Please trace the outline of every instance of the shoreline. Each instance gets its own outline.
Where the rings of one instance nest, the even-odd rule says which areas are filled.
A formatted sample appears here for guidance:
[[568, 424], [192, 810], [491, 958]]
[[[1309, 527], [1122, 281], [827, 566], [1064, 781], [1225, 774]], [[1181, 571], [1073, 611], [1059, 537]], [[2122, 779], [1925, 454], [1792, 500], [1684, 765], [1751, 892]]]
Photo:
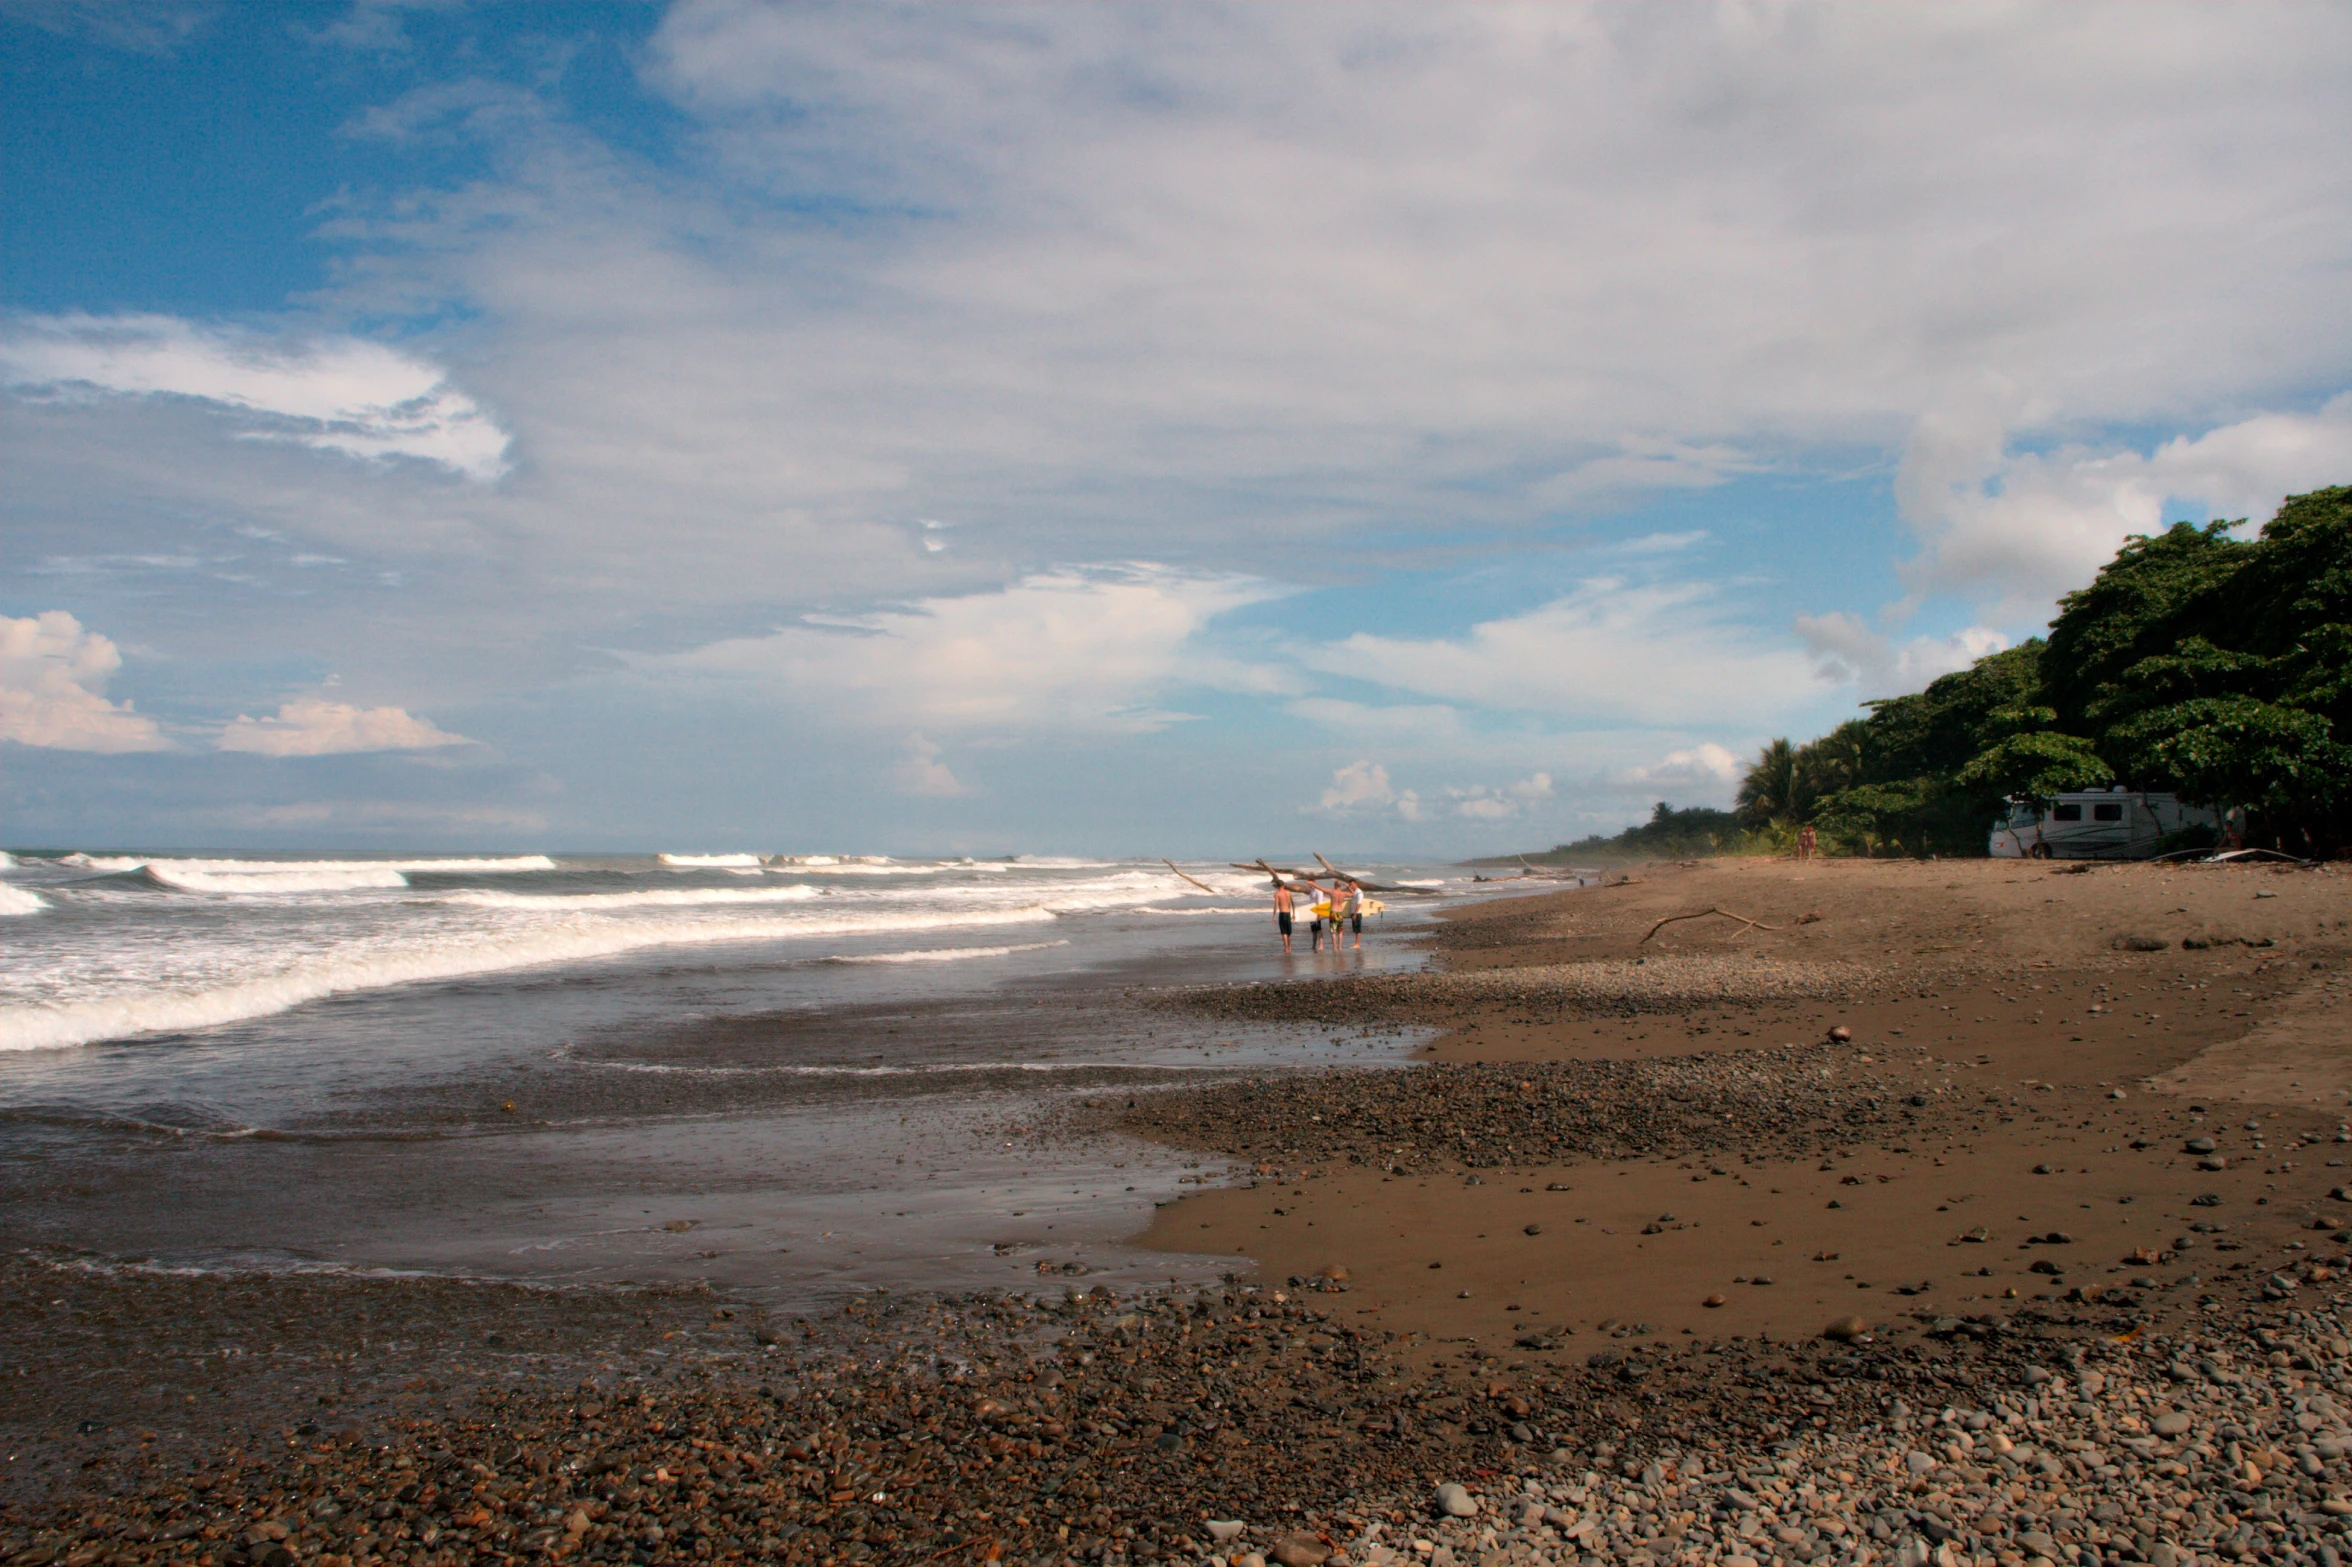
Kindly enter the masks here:
[[[2342, 1429], [2348, 1341], [2334, 1308], [2344, 1268], [2339, 1134], [2352, 1068], [2339, 1014], [2352, 880], [2332, 871], [2024, 868], [2009, 862], [1713, 862], [1447, 911], [1431, 972], [1165, 992], [1154, 1004], [1209, 1017], [1441, 1030], [1417, 1066], [1230, 1081], [1075, 1106], [1037, 1136], [1108, 1130], [1249, 1160], [1258, 1176], [1160, 1207], [1139, 1243], [1254, 1260], [1254, 1278], [1124, 1301], [1072, 1278], [1051, 1311], [1007, 1297], [863, 1296], [836, 1314], [787, 1321], [695, 1289], [534, 1292], [507, 1285], [145, 1276], [64, 1258], [12, 1258], [8, 1380], [45, 1395], [9, 1425], [1, 1542], [29, 1567], [130, 1560], [276, 1567], [559, 1556], [653, 1562], [767, 1554], [783, 1560], [1206, 1559], [1205, 1515], [1248, 1522], [1230, 1557], [1307, 1524], [1358, 1560], [1410, 1557], [1866, 1563], [1924, 1544], [1999, 1564], [2207, 1551], [2269, 1504], [2243, 1559], [2300, 1559], [2340, 1531], [2321, 1503], [2347, 1478], [2312, 1438]], [[2157, 1473], [2201, 1501], [2099, 1519], [2095, 1504], [1987, 1507], [1972, 1491], [2147, 1488]], [[2230, 1403], [2223, 1442], [2149, 1428], [2159, 1399]], [[412, 1477], [480, 1463], [463, 1517]], [[1478, 1516], [1438, 1526], [1431, 1488], [1454, 1481], [1478, 1493]], [[890, 1458], [909, 1478], [875, 1503], [852, 1466]], [[1643, 935], [1663, 915], [1720, 905], [1776, 931], [1712, 916]], [[1946, 1404], [1970, 1410], [1932, 1444], [1917, 1433]], [[1981, 1415], [2001, 1463], [1955, 1439]], [[2051, 1377], [2073, 1379], [2070, 1404], [2030, 1396]], [[2171, 1376], [2203, 1361], [2239, 1379]]]

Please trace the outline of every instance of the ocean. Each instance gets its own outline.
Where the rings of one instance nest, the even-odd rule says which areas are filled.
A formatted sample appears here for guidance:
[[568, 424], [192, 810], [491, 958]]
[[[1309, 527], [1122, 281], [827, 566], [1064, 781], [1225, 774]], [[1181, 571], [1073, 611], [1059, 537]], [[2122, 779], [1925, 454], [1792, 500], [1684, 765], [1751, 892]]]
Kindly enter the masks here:
[[1237, 1260], [1137, 1252], [1116, 1244], [1164, 1201], [1225, 1167], [1142, 1142], [1041, 1136], [1068, 1095], [1137, 1093], [1204, 1074], [1402, 1061], [1411, 1035], [1213, 1024], [1147, 1001], [1162, 986], [1339, 974], [1421, 961], [1406, 935], [1436, 908], [1473, 890], [1466, 873], [1426, 867], [1363, 868], [1426, 894], [1388, 899], [1359, 952], [1281, 955], [1259, 876], [1187, 863], [1207, 892], [1153, 862], [1038, 857], [983, 861], [702, 853], [626, 857], [19, 853], [0, 866], [0, 1243], [163, 1267], [444, 1273], [558, 1284], [703, 1281], [789, 1309], [866, 1288], [1016, 1288], [1083, 1275], [1130, 1283], [1205, 1281]]

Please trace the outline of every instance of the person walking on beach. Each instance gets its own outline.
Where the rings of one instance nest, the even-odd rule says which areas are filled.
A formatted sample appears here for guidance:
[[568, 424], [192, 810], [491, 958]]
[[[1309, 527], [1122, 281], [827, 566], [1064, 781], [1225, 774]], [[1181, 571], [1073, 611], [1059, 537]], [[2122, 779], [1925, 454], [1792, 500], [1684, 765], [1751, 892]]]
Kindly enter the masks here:
[[1815, 857], [1817, 838], [1815, 827], [1809, 823], [1801, 827], [1798, 837], [1798, 852], [1797, 857], [1800, 863], [1808, 862]]
[[1355, 948], [1360, 952], [1363, 914], [1363, 899], [1361, 886], [1351, 877], [1342, 880], [1339, 894], [1335, 895], [1333, 905], [1335, 920], [1334, 930], [1335, 948], [1338, 941], [1338, 921], [1343, 912], [1341, 900], [1344, 896], [1344, 914], [1353, 931]]
[[1292, 952], [1292, 938], [1294, 914], [1294, 896], [1289, 886], [1278, 878], [1274, 882], [1274, 902], [1275, 922], [1286, 956]]

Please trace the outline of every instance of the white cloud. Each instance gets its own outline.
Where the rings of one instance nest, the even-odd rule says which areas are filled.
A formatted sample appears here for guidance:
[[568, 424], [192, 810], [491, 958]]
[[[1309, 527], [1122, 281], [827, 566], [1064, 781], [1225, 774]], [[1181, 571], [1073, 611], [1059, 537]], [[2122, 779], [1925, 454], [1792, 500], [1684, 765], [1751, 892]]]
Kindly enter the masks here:
[[2129, 535], [2158, 532], [2166, 523], [2168, 503], [2200, 503], [2218, 514], [2265, 522], [2284, 496], [2341, 482], [2352, 475], [2352, 394], [2339, 395], [2312, 415], [2265, 413], [2191, 437], [2178, 436], [2146, 452], [2120, 447], [2068, 446], [2046, 452], [2008, 450], [2012, 422], [2022, 417], [2014, 390], [1992, 387], [1981, 397], [1921, 422], [1906, 455], [1896, 488], [1904, 515], [1927, 548], [1906, 574], [1915, 591], [1967, 593], [1988, 602], [1990, 617], [2014, 622], [2044, 620], [2058, 596], [2087, 582]]
[[1549, 773], [1538, 772], [1525, 779], [1498, 788], [1484, 785], [1447, 789], [1457, 815], [1471, 820], [1494, 821], [1517, 817], [1528, 804], [1553, 797], [1553, 784]]
[[1344, 814], [1382, 810], [1396, 805], [1399, 798], [1385, 766], [1363, 759], [1335, 768], [1330, 785], [1324, 789], [1316, 809], [1329, 814]]
[[1275, 596], [1279, 590], [1248, 578], [1193, 576], [1149, 564], [1034, 574], [996, 591], [925, 599], [906, 608], [786, 628], [764, 636], [726, 640], [680, 655], [639, 661], [644, 671], [753, 681], [850, 723], [918, 723], [929, 729], [1007, 737], [1029, 732], [1149, 733], [1186, 717], [1153, 704], [1175, 687], [1276, 690], [1286, 683], [1280, 673], [1224, 659], [1197, 646], [1197, 637], [1217, 615]]
[[283, 341], [156, 315], [94, 316], [21, 317], [0, 334], [0, 380], [17, 389], [90, 390], [126, 397], [168, 396], [195, 399], [244, 416], [246, 436], [287, 441], [361, 458], [412, 457], [435, 463], [479, 482], [494, 480], [506, 471], [507, 435], [473, 399], [450, 385], [441, 368], [376, 343], [347, 338]]
[[1496, 821], [1518, 816], [1530, 803], [1553, 798], [1553, 779], [1541, 771], [1504, 786], [1448, 787], [1432, 799], [1414, 790], [1397, 790], [1386, 767], [1363, 758], [1336, 768], [1313, 811], [1337, 817], [1393, 814], [1406, 822], [1423, 822], [1440, 809], [1468, 821]]
[[918, 735], [909, 737], [892, 774], [898, 791], [916, 797], [947, 798], [962, 795], [968, 791], [941, 759], [942, 748]]
[[1722, 617], [1711, 588], [1697, 583], [1635, 585], [1619, 578], [1588, 580], [1573, 592], [1522, 615], [1477, 624], [1464, 639], [1395, 638], [1366, 633], [1297, 650], [1301, 661], [1318, 669], [1467, 704], [1541, 713], [1556, 719], [1631, 718], [1679, 722], [1738, 721], [1800, 705], [1811, 697], [1811, 682], [1802, 656]]
[[169, 749], [154, 720], [135, 713], [130, 702], [113, 703], [103, 697], [105, 686], [121, 664], [120, 651], [110, 639], [84, 629], [72, 614], [53, 610], [29, 618], [0, 617], [0, 740], [29, 746], [85, 752], [118, 753]]
[[1711, 489], [1743, 474], [1759, 471], [1766, 465], [1722, 442], [1701, 446], [1668, 439], [1624, 437], [1616, 454], [1590, 458], [1533, 485], [1529, 495], [1541, 505], [1562, 508], [1598, 508], [1653, 496], [1661, 491]]
[[1712, 537], [1712, 531], [1701, 529], [1676, 532], [1654, 533], [1633, 539], [1616, 546], [1618, 553], [1628, 555], [1649, 555], [1679, 552], [1706, 542]]
[[362, 708], [314, 697], [283, 703], [274, 719], [239, 716], [223, 729], [216, 744], [220, 750], [284, 757], [427, 749], [476, 743], [445, 731], [397, 706]]
[[1885, 697], [1915, 692], [1942, 675], [1964, 669], [1980, 658], [2010, 647], [2009, 637], [1989, 627], [1975, 624], [1945, 637], [1919, 636], [1896, 648], [1888, 637], [1869, 628], [1859, 617], [1841, 611], [1815, 616], [1797, 615], [1794, 625], [1822, 680], [1859, 686], [1865, 697]]
[[1657, 762], [1621, 769], [1609, 781], [1623, 791], [1680, 791], [1688, 804], [1694, 797], [1702, 801], [1726, 801], [1744, 769], [1741, 759], [1725, 747], [1709, 742], [1669, 752]]

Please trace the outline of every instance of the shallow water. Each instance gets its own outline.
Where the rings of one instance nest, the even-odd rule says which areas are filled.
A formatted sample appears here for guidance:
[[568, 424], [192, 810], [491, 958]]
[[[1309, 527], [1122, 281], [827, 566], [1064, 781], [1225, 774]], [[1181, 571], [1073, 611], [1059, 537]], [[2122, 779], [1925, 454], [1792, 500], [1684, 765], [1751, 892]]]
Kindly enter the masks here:
[[1155, 865], [1074, 861], [746, 864], [555, 856], [490, 860], [92, 856], [17, 860], [0, 883], [31, 909], [0, 924], [0, 1237], [183, 1265], [420, 1270], [570, 1282], [698, 1278], [788, 1304], [851, 1288], [1037, 1284], [1040, 1261], [1127, 1281], [1204, 1277], [1233, 1263], [1129, 1252], [1113, 1244], [1208, 1165], [1128, 1140], [1073, 1145], [1032, 1135], [1051, 1103], [1073, 1093], [1134, 1093], [1208, 1071], [1402, 1059], [1413, 1038], [1206, 1025], [1127, 999], [1136, 987], [1332, 974], [1420, 960], [1403, 936], [1440, 899], [1418, 900], [1374, 923], [1363, 953], [1281, 956], [1253, 878], [1188, 865], [1218, 892], [1203, 894]]

